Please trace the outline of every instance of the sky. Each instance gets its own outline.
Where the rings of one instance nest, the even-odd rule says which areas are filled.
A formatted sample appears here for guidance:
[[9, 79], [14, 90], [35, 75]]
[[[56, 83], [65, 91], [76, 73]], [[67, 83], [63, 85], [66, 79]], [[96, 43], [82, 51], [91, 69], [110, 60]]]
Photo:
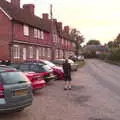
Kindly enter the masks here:
[[[23, 4], [26, 4], [31, 3], [35, 4], [35, 14], [41, 17], [42, 13], [50, 13], [50, 4], [54, 5], [53, 6], [53, 18], [56, 18], [58, 22], [63, 22], [63, 26], [69, 25], [71, 28], [75, 28], [81, 32], [85, 39], [85, 43], [90, 40], [92, 39], [101, 40], [99, 41], [103, 44], [115, 39], [120, 32], [120, 9], [119, 4], [120, 6], [120, 0], [21, 0], [21, 8]], [[11, 0], [7, 0], [9, 1]]]

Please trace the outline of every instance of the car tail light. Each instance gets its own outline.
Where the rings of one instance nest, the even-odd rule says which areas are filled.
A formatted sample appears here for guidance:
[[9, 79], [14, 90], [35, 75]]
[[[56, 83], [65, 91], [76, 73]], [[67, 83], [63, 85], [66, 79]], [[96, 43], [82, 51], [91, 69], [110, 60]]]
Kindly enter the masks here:
[[0, 84], [0, 98], [4, 98], [4, 89], [3, 85]]
[[33, 80], [43, 80], [44, 77], [42, 76], [35, 76], [34, 75]]

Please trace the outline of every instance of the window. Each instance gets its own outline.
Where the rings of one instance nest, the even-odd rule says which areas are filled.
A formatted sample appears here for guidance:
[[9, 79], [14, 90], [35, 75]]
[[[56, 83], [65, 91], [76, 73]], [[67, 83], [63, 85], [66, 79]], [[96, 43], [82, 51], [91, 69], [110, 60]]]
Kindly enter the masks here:
[[31, 64], [30, 68], [32, 72], [33, 71], [36, 72], [40, 72], [39, 67], [38, 65]]
[[29, 64], [21, 64], [20, 66], [20, 70], [23, 71], [29, 71]]
[[49, 49], [45, 48], [45, 56], [48, 57], [48, 50]]
[[23, 30], [24, 28], [23, 32], [24, 30], [24, 35], [27, 36], [29, 36], [29, 27], [26, 25], [24, 25]]
[[75, 43], [72, 43], [72, 46], [75, 47]]
[[36, 52], [36, 59], [39, 60], [39, 49], [37, 47]]
[[33, 47], [30, 47], [29, 50], [29, 57], [32, 58], [33, 58]]
[[44, 39], [44, 33], [45, 32], [41, 31], [41, 39]]
[[45, 48], [42, 49], [43, 52], [43, 56], [45, 56]]
[[38, 31], [38, 37], [40, 40], [41, 37], [41, 33], [39, 29]]
[[64, 40], [63, 38], [61, 43], [62, 43], [63, 46], [64, 42]]
[[26, 48], [23, 48], [23, 60], [26, 60]]
[[42, 55], [41, 51], [41, 47], [39, 47], [39, 54], [40, 58]]
[[58, 49], [56, 49], [56, 53], [55, 54], [57, 59], [58, 57]]
[[13, 57], [16, 58], [20, 58], [20, 46], [18, 45], [14, 45], [13, 48]]
[[38, 31], [35, 27], [34, 29], [34, 38], [37, 38], [38, 36], [38, 32], [37, 34]]
[[41, 57], [43, 57], [43, 48], [41, 46]]
[[51, 55], [51, 50], [52, 49], [48, 48], [48, 57], [52, 56]]
[[1, 72], [1, 76], [3, 80], [3, 82], [5, 85], [12, 84], [16, 84], [17, 82], [17, 84], [21, 82], [22, 83], [23, 81], [23, 83], [27, 82], [28, 78], [27, 80], [25, 76], [22, 72], [3, 72], [2, 74]]

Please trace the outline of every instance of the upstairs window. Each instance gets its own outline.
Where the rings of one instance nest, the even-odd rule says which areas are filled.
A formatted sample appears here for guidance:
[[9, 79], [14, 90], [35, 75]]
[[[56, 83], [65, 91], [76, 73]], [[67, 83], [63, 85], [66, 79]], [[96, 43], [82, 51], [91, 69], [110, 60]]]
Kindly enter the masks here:
[[29, 36], [29, 26], [25, 25], [23, 27], [24, 34], [25, 36]]

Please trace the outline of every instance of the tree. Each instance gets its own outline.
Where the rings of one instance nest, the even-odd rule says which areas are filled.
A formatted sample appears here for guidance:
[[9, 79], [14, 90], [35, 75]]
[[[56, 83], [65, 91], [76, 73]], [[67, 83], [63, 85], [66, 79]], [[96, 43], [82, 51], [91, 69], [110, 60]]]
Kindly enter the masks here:
[[81, 43], [84, 42], [84, 38], [83, 35], [81, 35], [80, 31], [76, 30], [78, 29], [72, 29], [70, 34], [71, 38], [73, 41], [74, 43], [75, 41], [76, 49], [75, 53], [78, 57], [79, 53], [79, 51], [81, 47]]
[[100, 45], [100, 41], [98, 40], [89, 40], [87, 43], [87, 45]]

